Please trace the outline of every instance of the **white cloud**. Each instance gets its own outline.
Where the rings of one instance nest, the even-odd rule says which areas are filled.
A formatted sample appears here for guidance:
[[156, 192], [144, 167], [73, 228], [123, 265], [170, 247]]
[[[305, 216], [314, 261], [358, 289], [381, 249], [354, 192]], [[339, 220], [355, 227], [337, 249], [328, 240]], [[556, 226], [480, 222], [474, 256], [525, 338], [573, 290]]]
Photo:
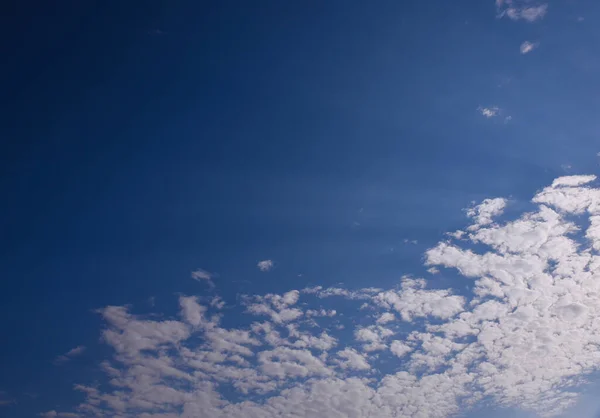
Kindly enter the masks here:
[[496, 5], [498, 17], [507, 17], [514, 21], [523, 20], [530, 23], [542, 19], [547, 14], [548, 4], [537, 1], [527, 0], [496, 0]]
[[274, 264], [272, 260], [262, 260], [257, 263], [257, 267], [258, 267], [260, 271], [267, 272], [271, 270], [273, 268]]
[[500, 112], [500, 108], [496, 106], [492, 106], [488, 107], [479, 106], [477, 110], [478, 110], [481, 115], [487, 118], [490, 118], [498, 116]]
[[574, 175], [572, 176], [566, 176], [555, 179], [552, 183], [551, 187], [556, 188], [554, 187], [566, 186], [571, 187], [576, 186], [580, 186], [592, 182], [596, 180], [596, 175]]
[[467, 229], [471, 230], [475, 230], [483, 226], [488, 225], [493, 222], [493, 218], [502, 214], [505, 208], [507, 203], [506, 199], [500, 198], [496, 198], [492, 199], [486, 199], [480, 204], [468, 209], [466, 215], [474, 220], [474, 224]]
[[386, 312], [382, 314], [381, 315], [377, 320], [377, 324], [385, 324], [389, 322], [392, 322], [396, 320], [396, 318], [394, 314], [389, 312]]
[[213, 283], [212, 279], [214, 275], [211, 273], [205, 270], [201, 269], [197, 269], [191, 273], [191, 278], [197, 281], [202, 282], [206, 282], [210, 287], [214, 287], [214, 283]]
[[[272, 418], [291, 415], [304, 418], [319, 416], [362, 418], [426, 417], [441, 418], [459, 414], [481, 401], [535, 412], [541, 416], [558, 415], [577, 400], [577, 388], [590, 373], [600, 370], [600, 197], [600, 190], [591, 186], [594, 176], [561, 177], [532, 197], [533, 209], [510, 221], [493, 220], [504, 210], [505, 200], [489, 199], [471, 209], [470, 223], [461, 239], [443, 240], [425, 253], [425, 263], [431, 267], [453, 269], [472, 285], [467, 293], [461, 283], [457, 289], [440, 287], [442, 282], [404, 276], [398, 288], [378, 289], [309, 288], [299, 291], [246, 297], [243, 301], [248, 312], [266, 317], [247, 326], [224, 327], [218, 317], [206, 318], [213, 306], [203, 307], [194, 296], [180, 298], [181, 320], [139, 317], [124, 307], [112, 306], [100, 311], [107, 325], [102, 338], [115, 351], [112, 358], [101, 363], [107, 381], [96, 387], [76, 385], [86, 399], [71, 412], [46, 411], [48, 417], [102, 416], [155, 418], [234, 417]], [[331, 322], [344, 319], [354, 328], [354, 338]], [[333, 320], [321, 304], [332, 303], [340, 313]], [[235, 392], [235, 400], [220, 393], [222, 388]], [[367, 314], [355, 308], [363, 302], [372, 311]]]
[[58, 356], [54, 361], [54, 364], [58, 365], [66, 363], [74, 357], [76, 357], [80, 355], [86, 350], [85, 346], [80, 345], [70, 350], [66, 353], [63, 355]]
[[338, 363], [342, 369], [362, 370], [369, 370], [371, 367], [368, 362], [364, 355], [351, 348], [346, 348], [343, 350], [338, 352], [337, 355], [340, 359]]
[[362, 347], [363, 351], [369, 352], [383, 350], [387, 348], [385, 340], [395, 333], [391, 330], [380, 325], [376, 326], [360, 327], [356, 329], [355, 334], [356, 340], [365, 343]]
[[538, 47], [539, 43], [537, 42], [525, 41], [520, 45], [520, 50], [521, 54], [526, 54], [532, 51]]
[[408, 353], [412, 351], [412, 348], [406, 344], [405, 344], [400, 341], [396, 340], [392, 342], [390, 346], [390, 350], [394, 355], [398, 357], [402, 357], [406, 355]]
[[392, 309], [398, 312], [402, 320], [408, 322], [412, 321], [415, 317], [422, 317], [431, 316], [443, 319], [447, 319], [455, 315], [463, 310], [464, 298], [457, 295], [452, 295], [450, 291], [445, 289], [441, 290], [424, 290], [425, 280], [419, 280], [405, 279], [402, 284], [401, 291], [393, 290], [382, 292], [375, 296], [374, 301], [381, 306], [387, 309]]
[[199, 326], [204, 320], [203, 316], [206, 310], [207, 309], [199, 304], [196, 297], [180, 297], [179, 301], [181, 308], [181, 313], [186, 322], [191, 325], [195, 326]]

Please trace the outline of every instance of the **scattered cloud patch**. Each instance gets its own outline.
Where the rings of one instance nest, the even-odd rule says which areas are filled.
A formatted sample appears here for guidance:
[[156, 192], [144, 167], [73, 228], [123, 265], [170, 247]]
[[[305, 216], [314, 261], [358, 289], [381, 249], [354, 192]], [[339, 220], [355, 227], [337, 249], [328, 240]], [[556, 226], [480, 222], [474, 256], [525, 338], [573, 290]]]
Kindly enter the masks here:
[[499, 18], [506, 17], [514, 21], [522, 20], [531, 23], [544, 18], [547, 13], [548, 5], [547, 3], [543, 3], [530, 0], [496, 0], [496, 4], [497, 14]]
[[500, 112], [500, 108], [496, 106], [492, 106], [488, 107], [479, 106], [477, 110], [478, 110], [481, 115], [487, 118], [490, 118], [498, 116]]
[[257, 265], [258, 269], [263, 272], [267, 272], [271, 270], [274, 266], [274, 262], [272, 260], [268, 259], [269, 260], [263, 260], [258, 262]]
[[[439, 287], [439, 281], [403, 275], [399, 284], [388, 289], [354, 289], [314, 287], [277, 294], [244, 296], [242, 307], [255, 317], [249, 325], [229, 327], [212, 304], [203, 305], [195, 296], [181, 296], [179, 316], [170, 318], [138, 316], [123, 306], [109, 306], [99, 311], [106, 323], [101, 339], [112, 349], [112, 356], [99, 363], [107, 381], [98, 386], [76, 385], [75, 389], [86, 399], [67, 412], [48, 411], [42, 417], [145, 417], [270, 418], [293, 415], [304, 418], [317, 416], [442, 418], [459, 415], [480, 402], [532, 412], [542, 417], [559, 415], [576, 402], [587, 375], [599, 371], [600, 309], [600, 189], [592, 186], [595, 176], [561, 176], [532, 197], [533, 209], [510, 221], [497, 219], [506, 206], [506, 199], [488, 199], [468, 210], [470, 222], [459, 239], [449, 236], [425, 252], [425, 266], [450, 269], [471, 283], [470, 290]], [[320, 305], [340, 302], [335, 317]], [[356, 308], [360, 305], [369, 309], [368, 314]]]
[[535, 49], [539, 46], [539, 42], [524, 41], [521, 45], [520, 48], [520, 53], [524, 55], [529, 53]]

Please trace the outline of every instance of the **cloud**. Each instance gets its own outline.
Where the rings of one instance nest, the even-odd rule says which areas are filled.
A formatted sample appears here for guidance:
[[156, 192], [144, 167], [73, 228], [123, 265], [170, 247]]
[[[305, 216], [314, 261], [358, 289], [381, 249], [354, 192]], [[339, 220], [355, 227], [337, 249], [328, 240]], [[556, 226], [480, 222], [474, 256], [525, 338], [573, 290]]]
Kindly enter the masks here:
[[467, 210], [467, 216], [473, 219], [474, 223], [469, 228], [470, 230], [474, 230], [486, 225], [492, 223], [493, 218], [502, 214], [506, 206], [507, 202], [505, 198], [495, 198], [493, 199], [486, 199], [481, 203]]
[[538, 47], [539, 43], [537, 42], [525, 41], [521, 44], [520, 49], [520, 51], [523, 55], [528, 53], [532, 51]]
[[498, 116], [500, 112], [500, 108], [496, 106], [485, 107], [479, 106], [477, 110], [478, 110], [481, 115], [487, 118], [490, 118]]
[[[499, 220], [507, 200], [489, 198], [467, 210], [470, 222], [459, 236], [447, 236], [424, 253], [424, 265], [441, 270], [453, 270], [461, 279], [452, 281], [458, 288], [443, 287], [441, 281], [402, 275], [398, 285], [388, 289], [353, 289], [315, 287], [275, 294], [245, 296], [241, 299], [250, 319], [246, 325], [230, 326], [216, 306], [202, 305], [196, 296], [182, 296], [177, 318], [142, 317], [121, 306], [110, 306], [99, 311], [106, 323], [101, 339], [111, 348], [113, 355], [99, 364], [107, 379], [97, 386], [75, 385], [86, 399], [66, 412], [48, 411], [44, 417], [87, 417], [116, 416], [124, 418], [252, 417], [256, 418], [334, 416], [365, 418], [423, 417], [442, 418], [462, 413], [482, 403], [533, 412], [541, 416], [557, 416], [577, 402], [579, 388], [590, 374], [600, 370], [600, 218], [600, 189], [593, 187], [594, 176], [559, 177], [532, 197], [532, 209], [510, 220]], [[469, 291], [465, 291], [463, 281], [469, 281]], [[328, 315], [334, 306], [337, 316]], [[369, 312], [357, 309], [362, 304]]]
[[58, 365], [66, 363], [74, 357], [81, 355], [86, 350], [85, 346], [80, 345], [70, 350], [66, 353], [63, 355], [58, 356], [54, 361], [54, 364]]
[[191, 278], [197, 281], [202, 282], [206, 282], [210, 287], [214, 287], [214, 283], [213, 283], [212, 279], [214, 276], [213, 274], [205, 270], [201, 269], [197, 269], [191, 273]]
[[338, 352], [337, 355], [340, 359], [338, 363], [342, 369], [362, 370], [369, 370], [371, 367], [368, 362], [364, 355], [351, 348], [346, 348], [343, 350]]
[[514, 21], [523, 20], [531, 23], [544, 18], [547, 12], [548, 7], [547, 3], [536, 2], [531, 0], [496, 0], [496, 5], [498, 16], [499, 18], [506, 17]]
[[264, 260], [259, 262], [258, 261], [257, 266], [261, 272], [267, 272], [269, 271], [273, 268], [274, 264], [272, 260]]

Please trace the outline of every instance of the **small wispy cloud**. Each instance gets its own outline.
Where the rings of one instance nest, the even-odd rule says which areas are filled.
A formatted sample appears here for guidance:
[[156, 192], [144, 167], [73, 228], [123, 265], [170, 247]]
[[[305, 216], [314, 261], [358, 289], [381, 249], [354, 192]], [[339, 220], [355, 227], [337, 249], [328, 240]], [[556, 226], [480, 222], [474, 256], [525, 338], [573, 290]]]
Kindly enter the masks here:
[[263, 272], [267, 272], [271, 270], [273, 268], [274, 264], [272, 260], [268, 259], [269, 260], [263, 260], [258, 262], [257, 265], [258, 269]]
[[539, 43], [539, 42], [524, 41], [521, 45], [520, 47], [520, 51], [523, 55], [528, 53], [532, 51], [538, 47]]
[[74, 348], [73, 348], [63, 355], [58, 356], [54, 361], [55, 366], [56, 365], [60, 365], [65, 363], [72, 359], [74, 357], [76, 357], [80, 355], [86, 350], [86, 346], [78, 346]]
[[487, 118], [490, 118], [498, 116], [500, 112], [500, 108], [496, 106], [492, 106], [488, 107], [479, 106], [477, 109], [481, 115]]
[[499, 19], [505, 16], [514, 21], [523, 20], [530, 23], [542, 19], [546, 15], [548, 7], [548, 3], [534, 2], [530, 0], [496, 0], [496, 6]]
[[212, 279], [215, 275], [203, 269], [195, 269], [191, 274], [191, 278], [197, 281], [202, 282], [206, 282], [210, 287], [214, 287], [214, 283], [213, 283]]

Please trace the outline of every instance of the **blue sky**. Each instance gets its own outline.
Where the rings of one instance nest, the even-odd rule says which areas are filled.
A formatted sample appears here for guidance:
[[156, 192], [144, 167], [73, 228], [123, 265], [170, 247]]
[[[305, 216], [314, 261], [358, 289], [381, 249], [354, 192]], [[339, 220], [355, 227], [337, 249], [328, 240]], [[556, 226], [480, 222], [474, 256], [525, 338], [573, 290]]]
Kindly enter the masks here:
[[[547, 415], [595, 417], [598, 367], [594, 295], [598, 191], [591, 176], [598, 172], [599, 96], [595, 90], [600, 58], [597, 54], [599, 4], [592, 1], [476, 0], [461, 2], [274, 2], [113, 2], [17, 6], [2, 18], [3, 81], [1, 132], [0, 281], [0, 417], [195, 417], [203, 409], [210, 417], [251, 415], [262, 418], [274, 413], [328, 416], [352, 399], [356, 404], [339, 416], [505, 416], [507, 408], [519, 417]], [[557, 367], [543, 374], [527, 356], [550, 359]], [[442, 388], [447, 397], [422, 404], [433, 396], [427, 384]], [[516, 295], [523, 290], [540, 293], [532, 300]], [[316, 397], [320, 393], [339, 400], [339, 406]], [[157, 404], [148, 404], [143, 394], [151, 393]], [[494, 326], [499, 337], [486, 341]], [[586, 375], [591, 385], [578, 385]]]

